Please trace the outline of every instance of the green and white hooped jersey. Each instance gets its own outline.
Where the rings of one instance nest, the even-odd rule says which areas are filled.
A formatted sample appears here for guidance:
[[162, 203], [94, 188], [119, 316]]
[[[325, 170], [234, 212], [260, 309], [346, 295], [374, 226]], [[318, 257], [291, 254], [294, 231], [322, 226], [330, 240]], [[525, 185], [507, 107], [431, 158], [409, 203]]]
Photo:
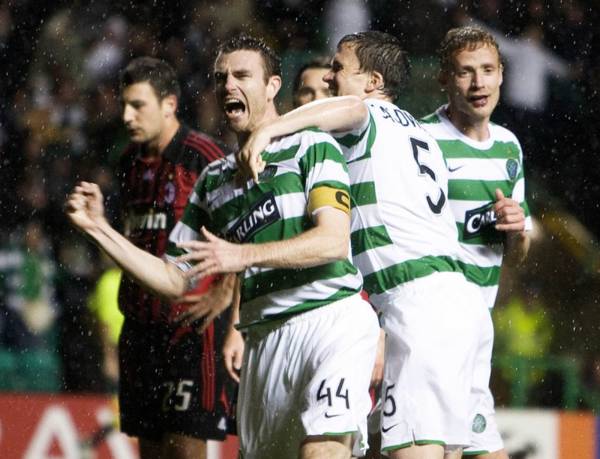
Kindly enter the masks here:
[[[236, 183], [237, 166], [233, 155], [211, 163], [199, 177], [182, 218], [170, 234], [167, 258], [172, 259], [183, 252], [175, 246], [176, 242], [202, 239], [198, 232], [203, 225], [212, 232], [231, 241], [247, 243], [262, 243], [289, 239], [313, 227], [312, 215], [308, 211], [309, 195], [314, 189], [326, 193], [327, 189], [342, 190], [349, 194], [349, 181], [346, 163], [336, 143], [330, 135], [323, 132], [305, 130], [272, 142], [262, 154], [267, 164], [258, 184], [251, 180], [242, 185]], [[251, 267], [241, 274], [241, 318], [239, 328], [285, 317], [319, 307], [360, 292], [363, 278], [351, 262], [349, 246], [347, 259], [309, 268], [292, 270]], [[189, 265], [180, 268], [189, 270]]]
[[435, 141], [409, 113], [386, 101], [367, 98], [366, 103], [370, 116], [361, 127], [351, 132], [335, 133], [347, 161], [351, 184], [352, 212], [352, 239], [353, 261], [363, 275], [365, 289], [374, 305], [381, 307], [393, 301], [394, 290], [406, 282], [438, 272], [461, 272], [455, 259], [459, 250], [456, 228], [447, 200], [447, 170], [440, 150]]
[[484, 297], [489, 308], [494, 306], [497, 293], [503, 254], [504, 234], [494, 229], [496, 217], [492, 209], [495, 198], [495, 188], [500, 188], [506, 197], [510, 197], [520, 203], [526, 214], [525, 228], [529, 231], [532, 227], [530, 213], [525, 198], [525, 183], [523, 167], [523, 156], [520, 144], [512, 132], [493, 123], [489, 125], [490, 138], [482, 142], [475, 141], [462, 134], [450, 121], [446, 115], [446, 106], [442, 106], [434, 113], [421, 120], [424, 126], [438, 142], [447, 164], [449, 175], [449, 198], [459, 235], [462, 250], [459, 259], [467, 278], [481, 287]]

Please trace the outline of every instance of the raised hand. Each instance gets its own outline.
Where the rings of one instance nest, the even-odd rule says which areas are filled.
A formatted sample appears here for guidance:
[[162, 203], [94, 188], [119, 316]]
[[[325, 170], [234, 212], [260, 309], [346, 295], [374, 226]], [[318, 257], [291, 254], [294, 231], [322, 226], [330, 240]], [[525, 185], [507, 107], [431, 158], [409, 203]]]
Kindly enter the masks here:
[[236, 160], [239, 168], [243, 175], [249, 178], [253, 178], [255, 182], [259, 181], [258, 176], [264, 169], [266, 164], [262, 158], [261, 154], [271, 141], [271, 137], [264, 128], [259, 128], [253, 132], [236, 156]]
[[525, 230], [525, 214], [519, 203], [512, 199], [505, 197], [503, 193], [500, 189], [496, 189], [495, 192], [496, 201], [493, 208], [496, 214], [497, 219], [495, 227], [498, 231], [513, 232], [521, 232]]
[[105, 220], [103, 200], [103, 196], [97, 184], [88, 182], [80, 182], [69, 195], [65, 204], [65, 211], [71, 223], [79, 229], [85, 232], [95, 227], [101, 222]]

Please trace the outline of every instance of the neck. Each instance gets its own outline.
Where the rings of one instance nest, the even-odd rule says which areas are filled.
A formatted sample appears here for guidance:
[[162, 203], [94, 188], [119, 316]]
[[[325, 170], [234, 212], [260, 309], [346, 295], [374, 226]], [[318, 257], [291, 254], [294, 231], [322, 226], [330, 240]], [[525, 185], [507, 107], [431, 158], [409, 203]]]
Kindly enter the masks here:
[[456, 128], [465, 136], [473, 140], [481, 142], [489, 139], [490, 136], [489, 131], [489, 117], [481, 119], [473, 119], [468, 117], [456, 110], [454, 110], [452, 106], [448, 106], [446, 113], [448, 118], [454, 126]]
[[173, 138], [177, 132], [180, 126], [179, 121], [175, 118], [166, 123], [165, 127], [161, 131], [161, 133], [155, 141], [148, 143], [146, 152], [150, 156], [158, 156], [162, 154]]
[[268, 107], [260, 121], [253, 125], [247, 130], [236, 132], [237, 141], [239, 146], [243, 146], [246, 142], [252, 133], [260, 127], [273, 122], [279, 118], [279, 115], [274, 105]]
[[393, 103], [394, 99], [384, 93], [380, 90], [376, 90], [369, 92], [362, 95], [361, 99], [368, 99], [366, 98], [381, 100], [387, 102]]

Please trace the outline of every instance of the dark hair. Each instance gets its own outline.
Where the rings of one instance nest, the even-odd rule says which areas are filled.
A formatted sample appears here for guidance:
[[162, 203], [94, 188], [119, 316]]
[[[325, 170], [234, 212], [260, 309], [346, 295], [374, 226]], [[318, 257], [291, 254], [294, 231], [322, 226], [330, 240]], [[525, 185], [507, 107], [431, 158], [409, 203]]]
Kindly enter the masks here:
[[281, 60], [277, 54], [262, 40], [245, 34], [239, 34], [220, 44], [217, 50], [217, 56], [224, 54], [228, 54], [236, 51], [245, 50], [258, 51], [262, 57], [265, 80], [266, 82], [272, 75], [281, 76]]
[[122, 72], [120, 76], [120, 85], [121, 91], [126, 87], [136, 83], [148, 82], [155, 92], [159, 100], [171, 95], [175, 95], [179, 100], [181, 93], [180, 87], [175, 70], [166, 61], [151, 57], [140, 57], [132, 60]]
[[322, 56], [313, 59], [302, 66], [298, 71], [293, 82], [293, 86], [292, 87], [293, 93], [296, 93], [300, 87], [302, 74], [307, 70], [312, 69], [331, 69], [330, 57]]
[[361, 71], [368, 72], [377, 71], [383, 76], [384, 86], [382, 90], [385, 95], [395, 99], [399, 95], [400, 91], [406, 84], [410, 75], [410, 66], [407, 53], [402, 48], [400, 41], [395, 37], [386, 33], [375, 31], [367, 31], [359, 33], [350, 34], [343, 37], [338, 44], [338, 50], [344, 45], [348, 45], [352, 47], [358, 59]]
[[451, 59], [456, 52], [464, 50], [474, 50], [482, 46], [488, 46], [495, 49], [498, 53], [500, 63], [502, 66], [502, 60], [497, 42], [490, 33], [478, 27], [465, 26], [462, 27], [450, 29], [442, 41], [437, 51], [439, 59], [440, 67], [440, 72], [447, 72], [451, 70]]

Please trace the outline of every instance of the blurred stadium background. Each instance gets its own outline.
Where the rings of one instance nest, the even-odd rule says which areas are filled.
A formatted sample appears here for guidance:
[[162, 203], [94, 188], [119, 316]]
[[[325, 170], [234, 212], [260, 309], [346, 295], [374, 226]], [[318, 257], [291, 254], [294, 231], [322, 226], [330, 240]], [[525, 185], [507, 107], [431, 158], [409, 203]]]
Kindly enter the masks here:
[[[599, 245], [600, 151], [600, 2], [596, 0], [463, 0], [250, 0], [60, 1], [7, 0], [0, 2], [0, 306], [0, 457], [133, 457], [126, 443], [106, 433], [112, 421], [111, 395], [115, 388], [114, 341], [120, 319], [109, 310], [116, 283], [106, 259], [69, 227], [61, 210], [66, 194], [78, 179], [94, 180], [102, 186], [113, 219], [119, 203], [113, 169], [128, 136], [121, 125], [117, 83], [118, 72], [131, 57], [150, 54], [170, 61], [178, 70], [183, 90], [179, 116], [193, 127], [234, 142], [224, 131], [212, 93], [211, 66], [215, 44], [235, 30], [263, 36], [283, 56], [285, 85], [279, 102], [282, 112], [291, 108], [291, 83], [296, 70], [311, 57], [329, 54], [342, 34], [369, 28], [390, 32], [402, 39], [411, 56], [412, 82], [399, 104], [418, 117], [428, 114], [445, 101], [436, 81], [436, 46], [449, 28], [461, 24], [468, 15], [501, 35], [506, 67], [502, 101], [493, 119], [514, 131], [524, 147], [528, 197], [535, 221], [532, 251], [523, 269], [503, 272], [502, 290], [495, 309], [496, 337], [493, 384], [512, 457], [549, 459], [600, 457], [595, 415], [600, 408], [600, 249]], [[46, 430], [54, 422], [68, 427]]]

